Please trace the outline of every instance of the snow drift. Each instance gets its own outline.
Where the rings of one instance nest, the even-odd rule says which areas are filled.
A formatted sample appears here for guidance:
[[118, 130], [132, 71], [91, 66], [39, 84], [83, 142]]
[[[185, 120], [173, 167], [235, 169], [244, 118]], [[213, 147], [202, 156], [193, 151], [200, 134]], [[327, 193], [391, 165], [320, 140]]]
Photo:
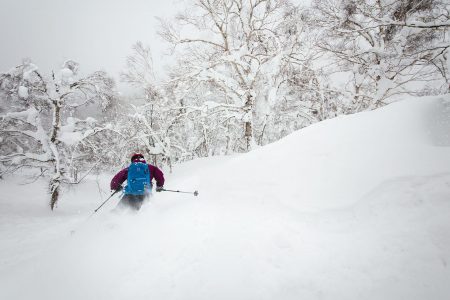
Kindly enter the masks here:
[[[108, 176], [86, 182], [76, 189], [67, 192], [56, 213], [47, 212], [45, 191], [40, 182], [18, 188], [18, 177], [0, 182], [2, 196], [0, 202], [0, 299], [303, 299], [447, 299], [450, 292], [450, 219], [450, 102], [447, 96], [422, 98], [395, 103], [376, 111], [341, 117], [323, 122], [299, 131], [278, 142], [244, 155], [196, 160], [177, 167], [167, 181], [166, 188], [198, 189], [201, 195], [196, 198], [181, 194], [159, 193], [137, 214], [111, 213], [117, 199], [87, 221], [87, 216], [101, 203], [97, 186], [107, 187]], [[73, 229], [77, 230], [75, 236], [68, 233]]]

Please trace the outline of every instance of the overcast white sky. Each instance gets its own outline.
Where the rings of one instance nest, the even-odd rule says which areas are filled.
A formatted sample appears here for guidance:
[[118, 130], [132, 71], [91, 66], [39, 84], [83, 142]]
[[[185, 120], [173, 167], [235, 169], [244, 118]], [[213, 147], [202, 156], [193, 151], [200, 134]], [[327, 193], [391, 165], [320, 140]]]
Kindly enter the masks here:
[[[127, 55], [131, 54], [131, 46], [138, 40], [151, 47], [156, 71], [161, 76], [164, 61], [170, 61], [162, 57], [166, 46], [156, 34], [158, 23], [156, 16], [167, 18], [182, 10], [187, 0], [0, 0], [0, 41], [0, 71], [6, 71], [22, 62], [22, 58], [31, 58], [44, 74], [60, 67], [65, 60], [72, 59], [80, 63], [81, 73], [88, 73], [97, 70], [104, 70], [117, 78], [120, 71], [124, 67]], [[293, 0], [294, 3], [306, 3], [310, 0]]]
[[87, 72], [100, 69], [105, 70], [116, 76], [125, 64], [126, 56], [130, 54], [132, 44], [139, 40], [151, 46], [154, 58], [155, 64], [160, 61], [160, 56], [164, 49], [162, 42], [156, 35], [157, 23], [155, 16], [166, 17], [175, 13], [180, 8], [174, 8], [178, 0], [28, 0], [0, 0], [0, 26], [1, 30], [0, 65], [0, 71], [5, 71], [19, 64], [24, 57], [29, 57], [45, 73], [62, 65], [64, 61], [70, 58], [79, 62], [82, 71]]

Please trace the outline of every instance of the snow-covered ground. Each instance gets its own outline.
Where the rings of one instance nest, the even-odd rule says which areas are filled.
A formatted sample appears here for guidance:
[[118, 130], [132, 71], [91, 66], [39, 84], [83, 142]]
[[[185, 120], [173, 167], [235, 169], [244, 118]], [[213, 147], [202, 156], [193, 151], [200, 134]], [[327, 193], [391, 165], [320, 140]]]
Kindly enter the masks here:
[[384, 299], [450, 299], [450, 101], [448, 97], [411, 99], [393, 104], [376, 111], [346, 116], [323, 122], [297, 132], [278, 142], [244, 155], [203, 159], [187, 163], [175, 168], [173, 174], [167, 174], [166, 188], [200, 190], [198, 198], [185, 194], [159, 193], [136, 214], [111, 212], [119, 199], [115, 198], [88, 220], [93, 210], [107, 197], [110, 176], [91, 177], [79, 186], [66, 190], [57, 211], [49, 211], [45, 182], [40, 180], [28, 185], [19, 185], [26, 179], [17, 176], [0, 181], [0, 299], [256, 299]]

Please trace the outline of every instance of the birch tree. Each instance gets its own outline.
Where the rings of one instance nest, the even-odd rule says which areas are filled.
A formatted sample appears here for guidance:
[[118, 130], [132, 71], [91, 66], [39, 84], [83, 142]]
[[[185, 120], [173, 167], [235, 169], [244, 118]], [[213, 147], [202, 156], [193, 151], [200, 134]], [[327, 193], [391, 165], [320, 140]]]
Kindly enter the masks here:
[[73, 61], [66, 61], [61, 70], [57, 73], [52, 72], [49, 76], [44, 76], [34, 64], [27, 60], [22, 64], [6, 73], [0, 74], [0, 92], [3, 96], [2, 107], [8, 107], [8, 111], [2, 111], [0, 133], [2, 144], [0, 155], [0, 161], [5, 168], [4, 172], [10, 172], [23, 167], [29, 167], [41, 170], [39, 174], [49, 176], [50, 207], [53, 211], [61, 194], [61, 184], [73, 182], [69, 170], [71, 163], [70, 148], [82, 140], [91, 136], [100, 130], [97, 126], [97, 122], [94, 118], [79, 119], [73, 116], [78, 109], [96, 103], [105, 108], [109, 106], [115, 97], [114, 90], [114, 82], [104, 72], [96, 72], [86, 77], [78, 78], [78, 64]]
[[[286, 31], [286, 25], [292, 6], [288, 1], [274, 0], [257, 0], [253, 1], [233, 0], [194, 0], [186, 12], [177, 15], [175, 22], [162, 21], [161, 36], [172, 45], [174, 51], [180, 55], [177, 67], [172, 70], [171, 83], [176, 87], [174, 95], [181, 107], [195, 102], [194, 106], [200, 107], [207, 103], [208, 114], [218, 116], [218, 122], [227, 128], [226, 132], [233, 132], [237, 129], [243, 143], [234, 143], [241, 150], [248, 151], [261, 140], [271, 111], [284, 98], [280, 94], [281, 88], [286, 81], [286, 71], [295, 68], [293, 62], [302, 63], [302, 59], [295, 57], [301, 46], [300, 31]], [[192, 109], [192, 114], [206, 108], [204, 107], [198, 110]], [[196, 89], [202, 92], [192, 92]]]
[[127, 133], [129, 142], [130, 150], [139, 151], [146, 154], [150, 157], [154, 165], [159, 165], [165, 163], [170, 166], [172, 162], [172, 151], [171, 140], [166, 129], [169, 123], [168, 118], [171, 108], [170, 100], [166, 97], [164, 88], [157, 80], [154, 71], [153, 62], [150, 47], [144, 46], [140, 41], [133, 45], [133, 53], [127, 59], [127, 64], [125, 69], [121, 76], [122, 81], [128, 83], [133, 87], [138, 89], [137, 97], [132, 97], [140, 104], [127, 104], [131, 109], [128, 114], [128, 120], [124, 123], [123, 131]]
[[350, 75], [345, 89], [347, 96], [353, 100], [350, 111], [356, 111], [378, 107], [384, 104], [386, 100], [401, 93], [419, 93], [423, 88], [434, 87], [442, 92], [448, 90], [448, 70], [445, 62], [448, 48], [449, 5], [447, 1], [433, 0], [403, 0], [399, 1], [383, 0], [362, 1], [346, 0], [317, 0], [312, 3], [314, 8], [310, 14], [310, 20], [313, 26], [323, 27], [322, 37], [317, 44], [319, 49], [329, 54], [332, 61], [330, 72], [345, 72]]

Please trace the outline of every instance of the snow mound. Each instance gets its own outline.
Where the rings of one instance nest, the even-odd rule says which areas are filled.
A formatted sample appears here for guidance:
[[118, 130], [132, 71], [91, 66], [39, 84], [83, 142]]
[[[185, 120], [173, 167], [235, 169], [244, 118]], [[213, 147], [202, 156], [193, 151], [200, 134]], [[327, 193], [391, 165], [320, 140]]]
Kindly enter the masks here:
[[[288, 206], [299, 211], [316, 211], [352, 205], [377, 186], [388, 180], [403, 177], [421, 175], [426, 176], [450, 171], [450, 159], [448, 146], [450, 146], [450, 104], [447, 97], [429, 97], [395, 103], [376, 111], [344, 116], [316, 124], [294, 133], [280, 141], [229, 161], [226, 166], [204, 174], [198, 179], [190, 182], [187, 186], [191, 186], [197, 183], [202, 191], [211, 192], [208, 197], [219, 198], [225, 201], [235, 198], [240, 200], [258, 198]], [[207, 178], [221, 179], [215, 181]]]
[[[9, 199], [0, 199], [1, 212], [0, 226], [0, 299], [312, 299], [447, 299], [450, 292], [450, 235], [450, 147], [449, 97], [430, 97], [399, 102], [376, 111], [346, 116], [323, 122], [299, 131], [278, 142], [244, 155], [202, 159], [176, 167], [174, 174], [168, 176], [166, 187], [201, 191], [198, 197], [174, 193], [159, 193], [136, 214], [110, 213], [118, 199], [113, 200], [100, 212], [86, 221], [87, 216], [101, 203], [96, 188], [107, 185], [109, 177], [88, 181], [76, 190], [66, 192], [66, 197], [55, 214], [47, 213], [43, 210], [45, 195], [33, 202], [35, 206], [25, 206], [28, 196], [10, 181], [0, 185]], [[32, 187], [38, 195], [42, 194], [36, 182]], [[71, 228], [75, 229], [75, 235], [69, 234]]]

